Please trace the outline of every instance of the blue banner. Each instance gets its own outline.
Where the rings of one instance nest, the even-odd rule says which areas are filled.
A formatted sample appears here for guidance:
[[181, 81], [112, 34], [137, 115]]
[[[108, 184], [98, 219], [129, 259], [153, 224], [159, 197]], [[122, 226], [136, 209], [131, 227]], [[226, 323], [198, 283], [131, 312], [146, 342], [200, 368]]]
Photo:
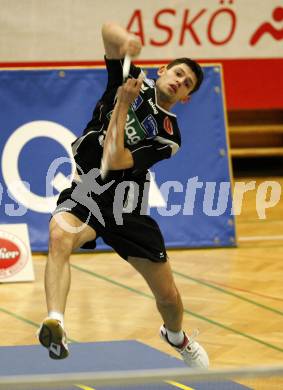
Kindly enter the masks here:
[[[70, 143], [77, 137], [90, 119], [96, 102], [103, 92], [107, 81], [106, 71], [102, 69], [70, 69], [66, 70], [10, 70], [0, 71], [0, 153], [1, 157], [0, 176], [0, 224], [15, 223], [28, 223], [32, 251], [46, 251], [48, 244], [48, 226], [50, 214], [54, 209], [58, 193], [67, 186], [74, 168], [68, 161], [71, 154]], [[229, 158], [226, 135], [220, 68], [216, 66], [204, 67], [205, 79], [202, 88], [194, 95], [189, 103], [177, 105], [174, 111], [177, 115], [182, 135], [182, 148], [172, 159], [162, 161], [152, 168], [152, 182], [150, 196], [150, 214], [158, 221], [168, 247], [200, 247], [235, 246], [235, 231], [231, 197], [231, 182], [229, 170]], [[156, 68], [148, 68], [147, 73], [149, 78], [156, 77]], [[103, 242], [99, 241], [98, 249], [106, 249]], [[56, 163], [61, 156], [60, 164]]]

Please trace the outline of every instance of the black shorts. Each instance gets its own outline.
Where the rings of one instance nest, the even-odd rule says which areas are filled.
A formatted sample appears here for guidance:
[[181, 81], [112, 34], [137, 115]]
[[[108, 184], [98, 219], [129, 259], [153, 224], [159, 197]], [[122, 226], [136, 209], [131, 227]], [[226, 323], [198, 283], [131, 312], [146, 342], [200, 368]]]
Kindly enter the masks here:
[[[104, 221], [104, 225], [90, 212], [88, 208], [78, 202], [74, 202], [72, 198], [72, 188], [68, 188], [61, 192], [57, 202], [57, 207], [52, 215], [61, 212], [68, 212], [72, 214], [95, 230], [98, 237], [102, 237], [103, 241], [117, 252], [122, 258], [126, 260], [130, 257], [136, 257], [145, 258], [155, 262], [166, 262], [167, 256], [163, 237], [158, 225], [154, 219], [147, 215], [143, 215], [132, 213], [122, 213], [123, 224], [117, 224], [111, 204], [99, 204], [99, 209]], [[85, 243], [82, 247], [84, 249], [94, 249], [96, 246], [96, 240]]]

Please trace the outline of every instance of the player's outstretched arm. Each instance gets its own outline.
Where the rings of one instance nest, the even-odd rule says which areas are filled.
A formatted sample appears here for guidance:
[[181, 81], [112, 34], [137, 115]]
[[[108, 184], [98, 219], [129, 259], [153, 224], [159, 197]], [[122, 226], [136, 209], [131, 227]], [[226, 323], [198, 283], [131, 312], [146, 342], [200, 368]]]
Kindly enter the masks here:
[[[107, 157], [108, 166], [110, 170], [116, 170], [127, 169], [133, 167], [134, 163], [132, 155], [129, 149], [125, 148], [124, 141], [124, 136], [127, 118], [128, 111], [131, 103], [135, 100], [139, 93], [143, 79], [142, 75], [137, 79], [128, 79], [124, 85], [120, 87], [118, 98], [109, 126], [107, 130], [104, 148], [104, 153], [106, 153], [112, 143], [114, 147], [113, 147]], [[113, 132], [113, 127], [116, 126], [116, 131]], [[113, 138], [113, 133], [117, 134]]]
[[109, 59], [119, 59], [123, 58], [127, 54], [132, 58], [137, 57], [140, 53], [142, 46], [140, 40], [137, 36], [130, 33], [123, 27], [113, 22], [108, 22], [103, 24], [102, 29], [102, 35], [105, 51], [106, 57]]

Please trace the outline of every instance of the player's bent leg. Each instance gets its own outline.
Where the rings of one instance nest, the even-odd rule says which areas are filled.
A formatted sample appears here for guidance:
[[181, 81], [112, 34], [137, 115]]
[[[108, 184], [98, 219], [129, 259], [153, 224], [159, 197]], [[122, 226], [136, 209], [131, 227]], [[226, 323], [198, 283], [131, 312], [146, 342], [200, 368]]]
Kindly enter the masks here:
[[64, 313], [65, 309], [67, 296], [70, 286], [70, 268], [69, 259], [73, 250], [79, 247], [86, 242], [96, 238], [96, 232], [89, 226], [84, 224], [75, 216], [70, 213], [64, 212], [57, 214], [50, 220], [49, 251], [45, 274], [45, 284], [47, 305], [48, 311], [56, 311]]
[[50, 225], [49, 251], [45, 273], [45, 287], [48, 312], [48, 316], [42, 323], [38, 333], [38, 337], [41, 344], [48, 349], [50, 357], [54, 359], [63, 359], [69, 355], [66, 336], [64, 329], [63, 317], [70, 285], [70, 268], [69, 259], [72, 251], [87, 242], [96, 239], [96, 232], [89, 226], [85, 225], [76, 217], [69, 213], [60, 213], [51, 219]]
[[160, 336], [165, 341], [179, 353], [186, 364], [192, 368], [208, 368], [209, 364], [209, 359], [207, 353], [199, 343], [194, 340], [195, 334], [189, 337], [182, 330], [183, 306], [181, 298], [177, 288], [175, 284], [170, 265], [168, 261], [164, 263], [155, 263], [147, 259], [131, 258], [127, 259], [131, 265], [143, 276], [154, 295], [156, 300], [156, 304], [164, 322], [160, 329]]

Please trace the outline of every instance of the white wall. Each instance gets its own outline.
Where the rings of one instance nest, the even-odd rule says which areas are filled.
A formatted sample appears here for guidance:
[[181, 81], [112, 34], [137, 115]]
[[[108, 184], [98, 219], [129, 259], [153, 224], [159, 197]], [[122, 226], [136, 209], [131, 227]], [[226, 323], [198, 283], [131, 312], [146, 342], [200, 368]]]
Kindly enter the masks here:
[[[283, 39], [276, 40], [269, 34], [265, 34], [254, 47], [250, 43], [250, 37], [263, 22], [269, 22], [278, 30], [283, 29], [283, 21], [276, 21], [271, 17], [274, 9], [283, 6], [282, 0], [201, 0], [195, 1], [181, 0], [63, 0], [0, 0], [0, 62], [11, 61], [57, 61], [102, 60], [103, 50], [100, 34], [101, 24], [107, 20], [116, 20], [126, 27], [136, 10], [137, 14], [131, 26], [133, 31], [139, 31], [145, 42], [142, 59], [161, 59], [189, 55], [200, 59], [219, 58], [262, 58], [283, 57]], [[185, 28], [186, 23], [192, 23], [189, 28]], [[157, 46], [152, 41], [160, 43]]]

